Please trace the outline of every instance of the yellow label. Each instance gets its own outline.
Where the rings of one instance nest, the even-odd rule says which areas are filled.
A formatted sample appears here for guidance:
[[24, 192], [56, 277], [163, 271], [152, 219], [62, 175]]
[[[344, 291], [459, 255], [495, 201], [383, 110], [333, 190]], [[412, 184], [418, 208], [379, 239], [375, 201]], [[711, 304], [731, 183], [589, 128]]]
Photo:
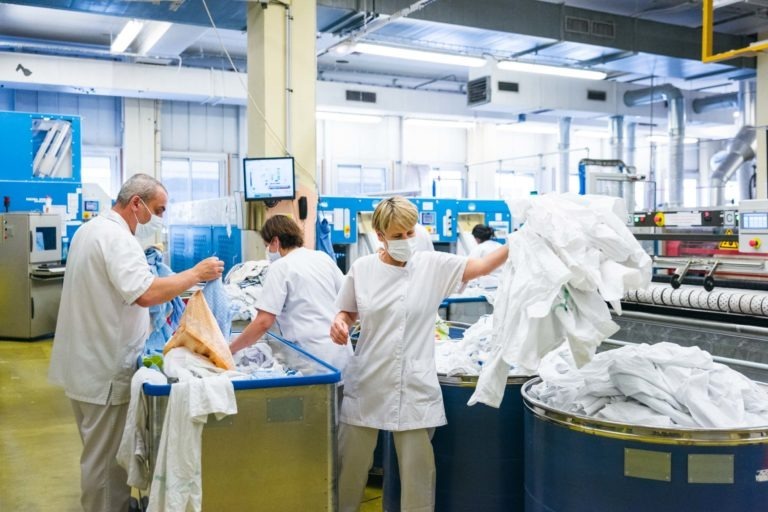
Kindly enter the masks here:
[[722, 241], [718, 243], [718, 248], [722, 250], [733, 250], [738, 251], [739, 247], [739, 245], [738, 241]]
[[729, 228], [728, 227], [725, 231], [725, 235], [733, 235], [733, 229]]

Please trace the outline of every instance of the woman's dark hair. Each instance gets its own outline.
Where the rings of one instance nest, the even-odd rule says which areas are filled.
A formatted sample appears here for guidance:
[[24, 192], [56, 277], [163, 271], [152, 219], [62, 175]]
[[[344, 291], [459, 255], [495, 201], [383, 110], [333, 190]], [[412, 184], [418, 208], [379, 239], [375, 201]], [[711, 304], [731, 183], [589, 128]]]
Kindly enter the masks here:
[[472, 235], [481, 242], [485, 242], [494, 236], [494, 231], [491, 227], [482, 224], [479, 224], [474, 226], [472, 230]]
[[301, 228], [289, 216], [278, 214], [268, 219], [263, 226], [261, 230], [261, 236], [265, 244], [269, 244], [275, 236], [279, 239], [280, 245], [283, 249], [289, 249], [303, 246], [303, 233]]

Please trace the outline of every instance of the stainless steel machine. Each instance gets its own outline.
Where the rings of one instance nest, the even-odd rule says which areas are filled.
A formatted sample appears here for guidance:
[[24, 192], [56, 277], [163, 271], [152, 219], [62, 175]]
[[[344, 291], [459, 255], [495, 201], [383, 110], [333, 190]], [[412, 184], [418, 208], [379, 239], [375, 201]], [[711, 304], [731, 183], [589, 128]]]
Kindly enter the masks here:
[[52, 335], [55, 329], [65, 269], [62, 263], [62, 220], [58, 214], [27, 213], [5, 213], [0, 216], [1, 235], [0, 240], [0, 315], [0, 339], [16, 339], [27, 340], [43, 338]]

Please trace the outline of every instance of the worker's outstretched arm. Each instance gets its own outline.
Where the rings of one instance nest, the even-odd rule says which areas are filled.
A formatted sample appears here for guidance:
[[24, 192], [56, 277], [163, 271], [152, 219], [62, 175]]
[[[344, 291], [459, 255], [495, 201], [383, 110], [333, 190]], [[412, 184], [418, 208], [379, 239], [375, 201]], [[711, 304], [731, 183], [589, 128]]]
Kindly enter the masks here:
[[272, 326], [276, 320], [276, 315], [259, 309], [257, 316], [230, 345], [230, 349], [233, 354], [256, 343]]
[[330, 335], [333, 342], [340, 345], [344, 345], [347, 344], [349, 337], [349, 330], [351, 325], [357, 320], [358, 314], [353, 312], [344, 311], [340, 311], [336, 316], [331, 326]]
[[481, 258], [468, 258], [464, 273], [462, 279], [463, 282], [467, 282], [473, 279], [489, 274], [499, 267], [507, 260], [509, 253], [509, 241], [508, 243]]
[[223, 261], [215, 257], [210, 257], [200, 262], [192, 268], [182, 272], [166, 277], [156, 277], [146, 292], [139, 297], [134, 303], [143, 307], [149, 307], [167, 302], [171, 300], [198, 283], [212, 280], [221, 277], [223, 271], [224, 265]]

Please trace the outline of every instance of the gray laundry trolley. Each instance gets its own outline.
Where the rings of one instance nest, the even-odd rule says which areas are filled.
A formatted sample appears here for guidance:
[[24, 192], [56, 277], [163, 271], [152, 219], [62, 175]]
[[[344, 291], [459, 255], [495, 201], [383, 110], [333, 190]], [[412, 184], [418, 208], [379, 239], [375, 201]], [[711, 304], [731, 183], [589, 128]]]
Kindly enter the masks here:
[[[335, 457], [337, 437], [337, 383], [341, 380], [339, 371], [302, 350], [292, 343], [270, 334], [267, 340], [275, 356], [285, 367], [299, 370], [301, 375], [262, 379], [233, 381], [239, 413], [217, 421], [211, 414], [203, 430], [201, 463], [203, 496], [203, 510], [212, 511], [258, 510], [271, 511], [336, 510], [335, 484], [337, 472]], [[169, 394], [173, 392], [173, 385], [158, 385], [144, 384], [143, 390], [148, 400], [150, 443], [149, 451], [150, 465], [154, 469]]]

